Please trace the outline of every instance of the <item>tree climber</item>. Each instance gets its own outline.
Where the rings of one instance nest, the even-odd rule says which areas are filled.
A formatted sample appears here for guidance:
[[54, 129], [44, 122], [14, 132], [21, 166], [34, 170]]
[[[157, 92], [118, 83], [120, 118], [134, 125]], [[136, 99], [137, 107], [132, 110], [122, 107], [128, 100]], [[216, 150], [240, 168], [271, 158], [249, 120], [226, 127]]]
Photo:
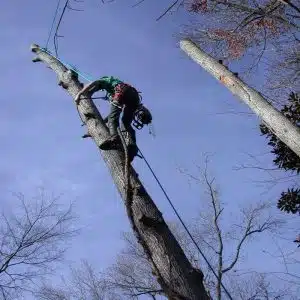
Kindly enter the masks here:
[[151, 124], [152, 118], [150, 111], [141, 103], [138, 91], [130, 85], [112, 76], [105, 76], [85, 86], [77, 95], [75, 100], [78, 105], [81, 96], [86, 95], [90, 96], [94, 93], [100, 90], [106, 90], [108, 99], [111, 104], [110, 112], [107, 118], [110, 137], [99, 146], [101, 150], [108, 150], [120, 147], [120, 138], [117, 129], [119, 126], [119, 118], [123, 109], [122, 122], [125, 130], [128, 132], [130, 140], [136, 143], [135, 130], [132, 128], [131, 123], [138, 129], [140, 129], [145, 125]]

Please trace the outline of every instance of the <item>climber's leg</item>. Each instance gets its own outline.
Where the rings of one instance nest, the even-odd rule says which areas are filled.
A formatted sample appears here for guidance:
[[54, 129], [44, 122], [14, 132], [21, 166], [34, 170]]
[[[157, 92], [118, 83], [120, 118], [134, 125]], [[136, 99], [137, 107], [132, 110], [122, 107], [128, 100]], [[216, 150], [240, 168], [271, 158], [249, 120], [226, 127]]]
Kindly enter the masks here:
[[122, 109], [112, 104], [111, 105], [111, 109], [110, 113], [107, 118], [108, 118], [108, 126], [110, 134], [110, 137], [103, 142], [100, 146], [100, 149], [105, 150], [107, 150], [119, 147], [120, 141], [118, 134], [117, 128], [119, 127], [119, 120]]

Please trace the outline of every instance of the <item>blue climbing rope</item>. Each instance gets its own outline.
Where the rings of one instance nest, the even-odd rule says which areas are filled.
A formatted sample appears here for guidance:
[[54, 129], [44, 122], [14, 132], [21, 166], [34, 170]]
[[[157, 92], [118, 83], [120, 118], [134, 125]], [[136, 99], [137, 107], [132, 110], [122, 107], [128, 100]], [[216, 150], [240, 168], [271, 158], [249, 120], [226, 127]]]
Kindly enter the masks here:
[[58, 57], [53, 53], [47, 49], [45, 48], [39, 48], [43, 51], [50, 55], [56, 59], [69, 69], [73, 70], [78, 76], [88, 81], [88, 82], [92, 82], [93, 80], [91, 76], [83, 72], [79, 71], [77, 67], [65, 61]]

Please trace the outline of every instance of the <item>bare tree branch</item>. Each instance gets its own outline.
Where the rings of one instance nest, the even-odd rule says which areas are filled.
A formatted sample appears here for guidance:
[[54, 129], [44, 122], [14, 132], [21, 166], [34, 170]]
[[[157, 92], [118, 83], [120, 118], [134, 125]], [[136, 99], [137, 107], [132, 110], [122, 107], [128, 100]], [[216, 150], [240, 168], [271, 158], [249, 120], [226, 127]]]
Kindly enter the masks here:
[[229, 265], [229, 266], [223, 269], [222, 272], [223, 274], [231, 270], [236, 264], [239, 258], [242, 246], [243, 246], [247, 239], [248, 238], [252, 235], [257, 233], [261, 233], [265, 231], [271, 231], [277, 227], [278, 227], [280, 221], [276, 220], [275, 220], [270, 217], [268, 218], [264, 221], [260, 223], [256, 224], [257, 221], [261, 214], [268, 206], [265, 204], [259, 204], [258, 206], [248, 211], [244, 210], [244, 213], [246, 224], [244, 231], [244, 233], [241, 238], [238, 244], [237, 243], [236, 253], [232, 261]]
[[7, 296], [11, 294], [13, 289], [17, 292], [21, 290], [26, 290], [33, 280], [44, 276], [50, 271], [53, 263], [62, 259], [66, 246], [66, 241], [76, 233], [76, 230], [72, 230], [71, 227], [75, 219], [70, 205], [67, 209], [60, 210], [56, 199], [53, 200], [39, 199], [32, 203], [26, 202], [23, 194], [16, 194], [20, 203], [20, 211], [13, 215], [8, 216], [3, 213], [0, 222], [1, 222], [0, 237], [2, 241], [0, 248], [0, 283], [1, 291]]
[[158, 21], [162, 18], [168, 13], [172, 10], [173, 6], [174, 8], [180, 1], [180, 4], [179, 5], [185, 1], [183, 0], [175, 0], [160, 16], [155, 20]]

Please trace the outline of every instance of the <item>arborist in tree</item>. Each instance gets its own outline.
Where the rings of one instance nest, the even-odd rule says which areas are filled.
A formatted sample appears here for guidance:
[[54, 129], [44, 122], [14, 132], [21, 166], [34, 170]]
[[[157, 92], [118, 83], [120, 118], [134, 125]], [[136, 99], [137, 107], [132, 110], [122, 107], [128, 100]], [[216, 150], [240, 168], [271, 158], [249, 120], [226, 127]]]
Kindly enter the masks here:
[[105, 76], [85, 86], [77, 95], [75, 100], [78, 105], [81, 96], [85, 94], [91, 95], [100, 90], [105, 90], [107, 93], [107, 97], [111, 105], [111, 109], [109, 115], [107, 116], [108, 126], [111, 136], [100, 145], [100, 149], [104, 150], [108, 150], [120, 147], [120, 138], [117, 129], [119, 126], [119, 118], [123, 109], [122, 121], [124, 128], [128, 133], [132, 141], [136, 144], [135, 130], [131, 127], [131, 122], [137, 129], [141, 129], [146, 123], [146, 125], [150, 124], [152, 120], [152, 116], [149, 110], [141, 103], [138, 91], [132, 86], [112, 76]]

